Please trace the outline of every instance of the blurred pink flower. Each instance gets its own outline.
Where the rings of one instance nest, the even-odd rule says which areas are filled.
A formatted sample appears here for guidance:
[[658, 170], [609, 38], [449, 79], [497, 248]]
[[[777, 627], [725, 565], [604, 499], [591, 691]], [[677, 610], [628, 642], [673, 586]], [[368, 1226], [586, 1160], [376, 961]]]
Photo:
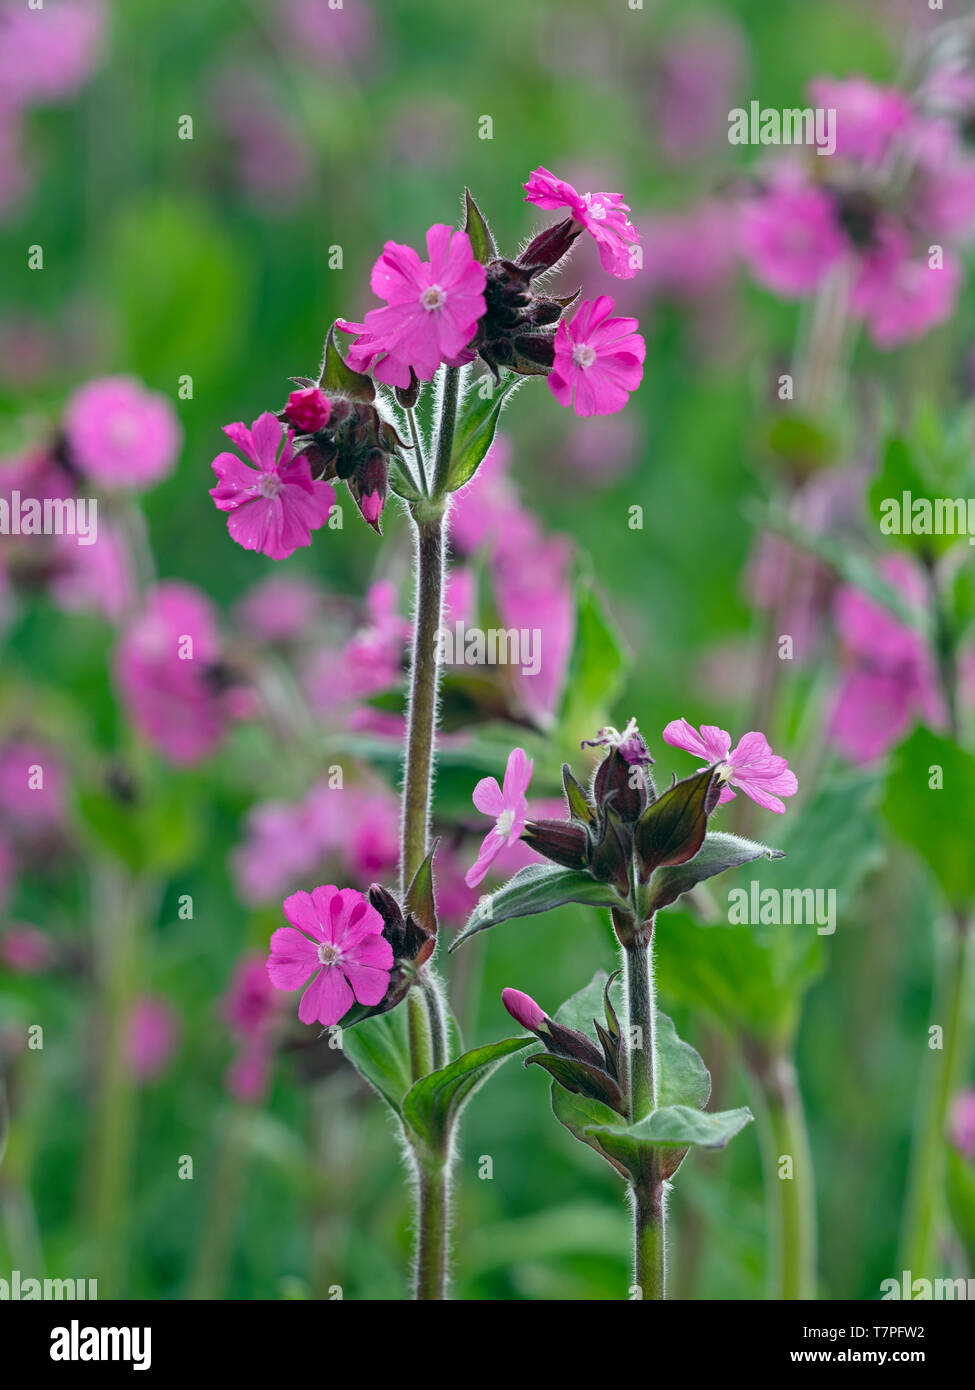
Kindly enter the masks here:
[[330, 840], [325, 838], [320, 816], [310, 794], [308, 799], [295, 803], [267, 801], [252, 807], [245, 817], [243, 842], [231, 854], [231, 866], [238, 894], [245, 903], [256, 904], [267, 902], [280, 895], [287, 887], [315, 870], [327, 852], [337, 844], [337, 834]]
[[540, 635], [539, 668], [534, 675], [516, 666], [513, 675], [518, 689], [532, 713], [544, 716], [553, 714], [561, 694], [575, 631], [575, 603], [570, 573], [573, 553], [571, 544], [565, 537], [544, 535], [534, 518], [525, 511], [517, 519], [512, 518], [500, 536], [491, 555], [491, 570], [499, 614], [503, 627], [532, 630]]
[[261, 1044], [244, 1043], [239, 1048], [225, 1074], [224, 1080], [228, 1094], [244, 1105], [255, 1105], [266, 1097], [270, 1080], [272, 1054], [268, 1048]]
[[137, 1081], [146, 1082], [156, 1079], [165, 1071], [177, 1048], [180, 1030], [180, 1017], [168, 1001], [158, 996], [146, 995], [136, 1002], [131, 1011], [128, 1022], [127, 1059], [130, 1072]]
[[955, 1148], [970, 1162], [975, 1163], [975, 1089], [970, 1089], [956, 1094], [952, 1106], [950, 1128], [951, 1141]]
[[292, 447], [293, 431], [287, 431], [282, 445], [282, 426], [273, 414], [265, 412], [255, 420], [251, 429], [239, 422], [225, 426], [223, 430], [248, 460], [247, 464], [230, 452], [220, 452], [211, 465], [220, 482], [210, 492], [219, 510], [227, 512], [230, 536], [245, 549], [261, 551], [277, 561], [288, 557], [297, 549], [311, 544], [311, 532], [325, 525], [334, 503], [334, 490], [328, 482], [312, 480], [310, 464], [304, 455], [295, 455]]
[[632, 414], [607, 417], [592, 417], [574, 422], [568, 437], [566, 459], [582, 484], [599, 486], [608, 484], [627, 472], [636, 459], [639, 437]]
[[908, 156], [913, 164], [912, 198], [917, 208], [923, 210], [925, 231], [930, 230], [932, 237], [967, 240], [975, 233], [975, 158], [952, 122], [928, 120], [915, 122], [910, 132]]
[[304, 683], [310, 701], [321, 713], [342, 719], [348, 718], [350, 704], [396, 686], [402, 678], [404, 646], [411, 630], [409, 622], [397, 613], [397, 589], [387, 581], [379, 581], [370, 587], [366, 597], [366, 621], [352, 636], [343, 649], [323, 648], [312, 657], [307, 669]]
[[223, 130], [232, 148], [227, 166], [244, 194], [270, 215], [284, 215], [313, 183], [313, 160], [308, 144], [292, 115], [279, 97], [265, 70], [238, 63], [229, 63], [211, 79], [211, 106], [217, 127]]
[[644, 275], [641, 282], [651, 294], [686, 302], [693, 302], [709, 296], [729, 282], [737, 264], [738, 251], [736, 243], [738, 212], [730, 203], [711, 198], [678, 213], [649, 215], [641, 221], [644, 231]]
[[179, 581], [164, 581], [148, 592], [143, 611], [131, 620], [122, 635], [115, 656], [116, 679], [135, 727], [172, 761], [179, 764], [194, 764], [213, 750], [221, 740], [235, 709], [223, 672], [215, 611], [209, 599], [201, 591]]
[[54, 955], [52, 944], [48, 936], [36, 927], [18, 923], [0, 931], [0, 961], [8, 969], [17, 974], [37, 974], [47, 969], [53, 961]]
[[286, 643], [305, 636], [318, 614], [321, 604], [320, 590], [312, 581], [301, 576], [276, 573], [254, 585], [237, 605], [236, 613], [239, 622], [249, 636], [259, 641]]
[[498, 433], [471, 481], [454, 494], [449, 516], [450, 537], [453, 546], [468, 555], [486, 542], [492, 542], [500, 536], [511, 519], [521, 514], [521, 507], [506, 474], [512, 453], [508, 436]]
[[35, 741], [13, 740], [0, 747], [0, 814], [8, 823], [13, 834], [35, 835], [56, 830], [64, 821], [66, 806], [65, 774], [60, 756], [52, 746]]
[[169, 400], [162, 394], [148, 391], [136, 378], [120, 376], [96, 379], [79, 388], [67, 402], [64, 419], [64, 427], [73, 463], [93, 481], [108, 487], [143, 488], [156, 483], [173, 471], [182, 442], [182, 426]]
[[312, 893], [298, 892], [285, 899], [283, 911], [291, 926], [277, 929], [272, 936], [267, 971], [274, 988], [290, 991], [300, 989], [312, 978], [302, 997], [298, 1012], [300, 1021], [309, 1025], [317, 1021], [327, 1028], [339, 1022], [355, 1001], [367, 1006], [379, 1004], [387, 992], [394, 953], [382, 934], [383, 918], [361, 893], [328, 885], [315, 888]]
[[445, 584], [443, 621], [446, 625], [460, 622], [471, 624], [476, 616], [476, 603], [477, 583], [475, 574], [472, 567], [456, 564], [449, 570]]
[[833, 200], [825, 190], [802, 182], [790, 168], [761, 192], [747, 200], [741, 212], [740, 239], [741, 251], [754, 277], [761, 283], [787, 297], [799, 297], [815, 289], [828, 271], [845, 252], [846, 242], [838, 223]]
[[502, 788], [494, 777], [482, 778], [475, 787], [472, 796], [475, 807], [484, 814], [495, 818], [495, 825], [484, 838], [476, 862], [467, 872], [465, 880], [469, 887], [476, 887], [483, 879], [502, 849], [518, 840], [524, 829], [527, 812], [526, 792], [532, 775], [533, 762], [521, 748], [515, 748], [509, 753]]
[[547, 379], [549, 388], [561, 405], [573, 408], [580, 417], [611, 414], [622, 409], [641, 382], [646, 349], [644, 339], [637, 332], [637, 319], [612, 316], [614, 305], [610, 296], [600, 296], [594, 301], [583, 301], [571, 321], [561, 320], [556, 331], [554, 367]]
[[344, 790], [340, 800], [331, 802], [335, 814], [341, 817], [337, 831], [351, 876], [365, 887], [390, 875], [396, 867], [399, 853], [400, 810], [397, 798], [388, 790], [371, 790], [355, 787]]
[[836, 110], [836, 156], [877, 164], [883, 159], [894, 137], [905, 130], [914, 115], [911, 100], [896, 88], [878, 86], [859, 75], [841, 79], [824, 77], [813, 80], [809, 85], [810, 98], [816, 107]]
[[620, 194], [603, 192], [581, 194], [568, 182], [559, 178], [542, 166], [533, 171], [524, 187], [526, 191], [525, 200], [544, 210], [566, 209], [579, 225], [590, 233], [596, 243], [603, 268], [617, 278], [630, 279], [636, 274], [642, 263], [640, 256], [633, 251], [640, 238], [639, 233], [626, 215], [631, 211]]
[[722, 784], [718, 805], [736, 798], [731, 786], [736, 786], [760, 806], [777, 813], [784, 813], [786, 807], [780, 797], [793, 796], [798, 791], [798, 783], [785, 758], [773, 753], [765, 735], [756, 731], [747, 732], [732, 750], [730, 734], [716, 726], [701, 725], [699, 731], [682, 718], [668, 723], [663, 732], [664, 742], [691, 752], [705, 762], [719, 764], [719, 780]]
[[341, 7], [335, 7], [326, 0], [279, 0], [278, 13], [281, 31], [297, 58], [337, 69], [345, 67], [354, 59], [369, 53], [373, 49], [375, 24], [371, 8], [366, 0], [343, 0]]
[[114, 622], [119, 621], [131, 607], [135, 597], [136, 587], [133, 563], [124, 535], [109, 522], [99, 517], [97, 537], [93, 544], [81, 546], [73, 536], [55, 537], [56, 567], [50, 583], [50, 594], [56, 604], [67, 611], [87, 611], [99, 613]]
[[42, 7], [29, 7], [25, 0], [5, 0], [0, 9], [0, 107], [54, 103], [72, 98], [89, 79], [100, 57], [105, 29], [105, 10], [102, 0], [46, 0]]
[[[933, 660], [921, 633], [860, 590], [846, 586], [837, 591], [834, 602], [834, 615], [844, 654], [842, 674], [829, 721], [829, 733], [834, 743], [855, 763], [866, 763], [883, 755], [908, 732], [919, 717], [936, 727], [944, 723], [944, 707], [938, 688]], [[910, 609], [921, 611], [924, 603], [924, 579], [912, 562], [902, 555], [889, 555], [878, 566], [882, 577], [897, 590]]]
[[942, 248], [943, 263], [939, 266], [930, 266], [927, 251], [913, 252], [908, 234], [892, 219], [882, 225], [876, 244], [865, 254], [851, 297], [851, 312], [863, 316], [872, 339], [882, 348], [889, 348], [924, 335], [933, 327], [949, 318], [954, 309], [962, 279], [961, 265], [949, 248]]
[[695, 19], [662, 46], [652, 91], [652, 108], [661, 146], [670, 164], [679, 164], [727, 145], [728, 112], [735, 104], [734, 95], [745, 74], [746, 60], [745, 46], [740, 27], [726, 14], [711, 11], [705, 18]]
[[486, 269], [475, 259], [467, 233], [436, 223], [426, 235], [429, 260], [423, 263], [414, 248], [388, 241], [373, 268], [370, 284], [375, 295], [388, 301], [386, 307], [368, 311], [362, 326], [339, 321], [341, 326], [360, 335], [347, 353], [349, 365], [362, 372], [373, 368], [376, 380], [408, 388], [411, 368], [420, 380], [431, 381], [442, 363], [454, 364], [472, 359], [466, 350], [485, 311]]
[[253, 951], [241, 957], [236, 964], [221, 1006], [222, 1016], [232, 1030], [242, 1039], [252, 1039], [263, 1036], [273, 1025], [278, 1001], [267, 975], [265, 957]]

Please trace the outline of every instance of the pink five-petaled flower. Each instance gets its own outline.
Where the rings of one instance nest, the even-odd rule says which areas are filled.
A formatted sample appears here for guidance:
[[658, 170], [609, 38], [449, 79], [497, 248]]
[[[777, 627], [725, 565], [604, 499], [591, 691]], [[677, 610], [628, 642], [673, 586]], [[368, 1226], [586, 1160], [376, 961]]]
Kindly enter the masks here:
[[387, 992], [394, 955], [388, 941], [382, 936], [383, 918], [360, 892], [328, 885], [318, 887], [310, 894], [301, 890], [284, 900], [283, 911], [292, 926], [277, 929], [271, 937], [271, 955], [266, 966], [272, 985], [281, 990], [297, 990], [313, 977], [299, 1004], [299, 1019], [308, 1025], [317, 1021], [327, 1027], [337, 1024], [355, 1002], [368, 1006], [379, 1004]]
[[541, 167], [533, 171], [524, 187], [527, 201], [545, 210], [568, 209], [574, 220], [592, 235], [597, 245], [602, 265], [614, 278], [631, 279], [641, 267], [643, 258], [633, 249], [641, 237], [627, 216], [630, 210], [620, 194], [603, 192], [580, 194], [572, 185]]
[[483, 840], [477, 861], [465, 875], [465, 881], [469, 887], [475, 887], [483, 880], [490, 866], [502, 849], [515, 843], [524, 831], [527, 814], [526, 792], [532, 775], [533, 763], [522, 748], [514, 748], [508, 756], [502, 789], [493, 777], [481, 779], [475, 787], [472, 797], [475, 807], [483, 813], [496, 818], [495, 825]]
[[621, 410], [642, 379], [646, 347], [643, 337], [636, 332], [637, 320], [628, 317], [610, 318], [615, 304], [609, 296], [599, 296], [594, 302], [583, 301], [570, 323], [561, 320], [555, 336], [554, 365], [548, 379], [549, 388], [561, 405], [573, 408], [580, 417], [611, 414]]
[[410, 368], [420, 380], [431, 381], [441, 364], [460, 365], [474, 356], [465, 352], [485, 311], [486, 268], [475, 259], [468, 234], [437, 223], [426, 232], [429, 261], [423, 262], [414, 248], [388, 241], [373, 268], [370, 282], [374, 294], [389, 301], [385, 307], [368, 311], [362, 326], [339, 320], [339, 327], [361, 334], [348, 352], [348, 363], [354, 370], [367, 371], [372, 367], [377, 381], [406, 388], [411, 384]]
[[780, 797], [794, 795], [798, 788], [796, 776], [788, 767], [786, 758], [773, 753], [764, 734], [753, 731], [745, 734], [732, 751], [730, 734], [714, 726], [701, 725], [699, 732], [683, 718], [669, 722], [663, 732], [663, 738], [667, 743], [691, 752], [706, 762], [720, 764], [719, 777], [723, 784], [718, 804], [722, 804], [736, 797], [730, 786], [736, 786], [763, 808], [783, 814], [785, 807]]
[[308, 460], [302, 455], [295, 456], [292, 449], [293, 432], [288, 430], [279, 454], [281, 423], [267, 411], [258, 417], [250, 430], [240, 422], [227, 425], [223, 429], [254, 467], [229, 452], [221, 452], [211, 464], [220, 481], [210, 493], [219, 509], [230, 513], [227, 524], [231, 536], [246, 549], [261, 551], [278, 561], [292, 554], [296, 548], [310, 544], [310, 531], [325, 525], [334, 502], [334, 491], [326, 481], [313, 481]]
[[132, 489], [150, 486], [169, 474], [174, 466], [182, 443], [182, 426], [169, 400], [163, 394], [149, 391], [135, 377], [117, 376], [96, 379], [79, 388], [68, 401], [65, 412], [64, 429], [72, 462], [91, 480], [104, 486]]

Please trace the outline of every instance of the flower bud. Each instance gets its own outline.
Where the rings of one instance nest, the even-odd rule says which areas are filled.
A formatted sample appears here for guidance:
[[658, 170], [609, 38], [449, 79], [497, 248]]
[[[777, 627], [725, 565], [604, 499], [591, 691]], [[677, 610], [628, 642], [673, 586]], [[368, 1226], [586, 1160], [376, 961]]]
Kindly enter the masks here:
[[290, 392], [284, 411], [287, 421], [303, 434], [312, 434], [324, 428], [329, 422], [331, 415], [331, 405], [328, 399], [318, 387], [313, 385]]
[[531, 241], [518, 258], [518, 265], [530, 268], [535, 273], [552, 268], [566, 255], [581, 232], [583, 228], [570, 217], [545, 229]]
[[537, 1032], [541, 1025], [546, 1022], [546, 1015], [537, 1003], [527, 994], [509, 987], [502, 991], [502, 1003], [513, 1019], [521, 1026], [532, 1032]]
[[589, 860], [589, 837], [583, 827], [571, 821], [542, 819], [528, 822], [521, 837], [532, 849], [555, 863], [571, 869], [585, 869]]

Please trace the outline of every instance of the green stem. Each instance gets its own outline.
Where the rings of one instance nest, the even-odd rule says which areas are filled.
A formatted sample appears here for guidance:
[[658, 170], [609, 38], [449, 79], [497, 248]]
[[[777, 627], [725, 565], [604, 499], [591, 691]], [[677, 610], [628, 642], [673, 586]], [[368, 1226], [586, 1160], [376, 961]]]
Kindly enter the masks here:
[[409, 423], [411, 436], [414, 446], [414, 450], [421, 487], [424, 496], [429, 496], [429, 487], [425, 464], [422, 442], [419, 430], [414, 407], [408, 407], [406, 412]]
[[[760, 1090], [759, 1129], [765, 1185], [768, 1238], [768, 1298], [775, 1300], [793, 1301], [816, 1298], [816, 1221], [814, 1176], [803, 1107], [792, 1060], [782, 1055], [767, 1059], [754, 1072]], [[792, 1160], [789, 1169], [782, 1168], [783, 1158]]]
[[445, 367], [444, 372], [443, 386], [440, 404], [440, 417], [437, 438], [434, 486], [434, 497], [441, 500], [446, 494], [448, 477], [453, 445], [459, 399], [461, 367]]
[[444, 518], [442, 514], [433, 518], [416, 521], [417, 598], [411, 672], [411, 681], [403, 804], [401, 862], [401, 887], [404, 894], [427, 854], [439, 674], [437, 639], [441, 623], [444, 571]]
[[969, 1049], [973, 976], [972, 926], [964, 914], [958, 914], [947, 950], [943, 951], [932, 1019], [942, 1027], [942, 1048], [928, 1052], [923, 1071], [920, 1092], [920, 1111], [911, 1163], [901, 1249], [900, 1269], [910, 1271], [913, 1278], [936, 1278], [937, 1236], [943, 1213], [945, 1134], [952, 1097], [958, 1086]]
[[[627, 1050], [631, 1122], [635, 1122], [652, 1113], [656, 1103], [656, 1074], [654, 1050], [654, 1014], [652, 968], [652, 955], [649, 943], [638, 936], [623, 949], [628, 1025], [628, 1045]], [[651, 1149], [641, 1161], [640, 1171], [634, 1176], [631, 1186], [634, 1217], [634, 1280], [644, 1299], [661, 1300], [666, 1297], [665, 1224], [663, 1182], [658, 1154]]]
[[97, 1090], [93, 1144], [89, 1170], [93, 1253], [101, 1298], [117, 1298], [125, 1282], [130, 1174], [135, 1102], [129, 1059], [129, 1027], [136, 980], [137, 958], [136, 941], [141, 907], [139, 887], [116, 865], [104, 862], [95, 868], [93, 911], [99, 1001], [99, 1077]]
[[448, 1191], [449, 1177], [447, 1156], [417, 1155], [417, 1239], [414, 1290], [414, 1298], [419, 1301], [436, 1301], [445, 1299], [448, 1243]]
[[211, 1188], [203, 1233], [200, 1241], [192, 1280], [190, 1298], [200, 1301], [218, 1298], [223, 1293], [232, 1246], [235, 1222], [240, 1208], [239, 1199], [244, 1173], [247, 1148], [246, 1140], [250, 1114], [236, 1110], [230, 1117], [223, 1137]]

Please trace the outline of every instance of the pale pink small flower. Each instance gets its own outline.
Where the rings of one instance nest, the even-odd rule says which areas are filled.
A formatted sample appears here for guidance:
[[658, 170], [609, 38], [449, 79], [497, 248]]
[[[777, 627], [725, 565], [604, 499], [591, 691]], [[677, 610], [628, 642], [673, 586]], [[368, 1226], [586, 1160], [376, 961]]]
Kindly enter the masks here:
[[788, 768], [787, 759], [773, 753], [764, 734], [754, 731], [745, 734], [733, 750], [729, 733], [715, 726], [701, 725], [699, 732], [683, 718], [669, 722], [663, 732], [663, 738], [669, 744], [689, 751], [706, 763], [719, 765], [719, 780], [722, 784], [719, 805], [735, 798], [731, 787], [736, 786], [763, 808], [783, 814], [785, 807], [781, 797], [794, 795], [798, 789], [797, 776]]
[[267, 970], [272, 984], [280, 990], [299, 990], [311, 979], [299, 1005], [299, 1019], [306, 1024], [318, 1022], [327, 1028], [339, 1022], [355, 1002], [368, 1006], [379, 1004], [387, 992], [393, 960], [392, 948], [382, 935], [383, 918], [361, 893], [329, 885], [316, 888], [311, 894], [301, 891], [287, 897], [282, 908], [291, 926], [277, 929], [272, 936]]
[[428, 261], [423, 262], [414, 248], [389, 241], [374, 266], [370, 281], [374, 294], [387, 300], [386, 307], [368, 311], [362, 326], [339, 321], [339, 326], [360, 335], [348, 352], [348, 364], [356, 371], [372, 370], [379, 381], [408, 388], [411, 368], [420, 380], [430, 381], [443, 362], [454, 366], [473, 357], [467, 348], [485, 311], [486, 268], [475, 259], [467, 233], [437, 223], [427, 232]]
[[290, 393], [284, 411], [290, 423], [301, 433], [313, 433], [324, 428], [328, 424], [331, 414], [331, 402], [318, 387], [313, 386], [294, 390]]
[[526, 191], [525, 200], [545, 210], [567, 209], [574, 221], [590, 233], [595, 240], [603, 267], [616, 278], [631, 279], [640, 267], [642, 258], [633, 250], [640, 239], [639, 233], [628, 217], [630, 209], [620, 194], [603, 192], [581, 194], [568, 182], [559, 178], [543, 166], [533, 171], [524, 187]]
[[121, 376], [96, 379], [77, 390], [66, 404], [64, 428], [72, 460], [82, 472], [98, 484], [120, 488], [142, 488], [155, 484], [170, 473], [175, 465], [182, 442], [182, 427], [170, 401], [160, 393], [149, 391], [135, 378]]
[[272, 643], [286, 643], [294, 641], [307, 634], [319, 613], [321, 606], [321, 594], [319, 588], [309, 579], [287, 573], [276, 572], [249, 589], [237, 606], [236, 617], [251, 638]]
[[743, 256], [756, 280], [785, 297], [801, 297], [816, 289], [825, 275], [847, 250], [847, 243], [838, 221], [834, 201], [824, 189], [799, 181], [790, 170], [785, 176], [746, 202], [741, 214], [740, 245]]
[[892, 219], [882, 226], [876, 243], [864, 257], [851, 297], [851, 311], [864, 317], [870, 336], [879, 347], [886, 349], [923, 336], [932, 328], [948, 319], [954, 310], [963, 277], [959, 261], [948, 248], [940, 248], [941, 264], [930, 264], [928, 250], [913, 251], [908, 234]]
[[858, 75], [843, 79], [819, 78], [809, 84], [810, 97], [816, 107], [835, 110], [836, 156], [877, 164], [883, 159], [893, 139], [909, 125], [914, 114], [912, 104], [908, 97], [896, 88], [879, 86]]
[[130, 1071], [137, 1081], [146, 1082], [156, 1079], [166, 1069], [178, 1045], [180, 1026], [179, 1016], [171, 1005], [163, 998], [147, 995], [136, 1002], [129, 1016], [127, 1042], [127, 1060]]
[[259, 550], [275, 560], [285, 559], [298, 548], [310, 545], [312, 531], [326, 524], [334, 502], [334, 492], [329, 482], [313, 481], [307, 457], [293, 454], [293, 433], [289, 429], [282, 445], [282, 425], [269, 411], [256, 418], [251, 429], [240, 423], [228, 424], [223, 430], [250, 462], [246, 463], [230, 452], [221, 452], [211, 464], [220, 482], [209, 492], [219, 509], [228, 513], [228, 527], [231, 537], [248, 550]]
[[637, 331], [637, 319], [612, 316], [614, 304], [610, 296], [599, 296], [594, 302], [584, 301], [570, 322], [560, 321], [555, 337], [554, 366], [547, 379], [549, 388], [561, 405], [572, 408], [582, 417], [611, 414], [621, 410], [642, 380], [646, 347], [644, 339]]
[[523, 832], [527, 816], [526, 792], [532, 775], [533, 763], [522, 748], [514, 748], [508, 756], [502, 788], [494, 777], [482, 778], [475, 787], [472, 798], [476, 808], [484, 814], [495, 817], [495, 825], [483, 840], [477, 861], [466, 874], [465, 880], [469, 887], [476, 887], [483, 879], [502, 849], [518, 840]]
[[522, 992], [509, 987], [502, 991], [502, 1003], [512, 1018], [528, 1031], [535, 1032], [548, 1017], [534, 999]]

